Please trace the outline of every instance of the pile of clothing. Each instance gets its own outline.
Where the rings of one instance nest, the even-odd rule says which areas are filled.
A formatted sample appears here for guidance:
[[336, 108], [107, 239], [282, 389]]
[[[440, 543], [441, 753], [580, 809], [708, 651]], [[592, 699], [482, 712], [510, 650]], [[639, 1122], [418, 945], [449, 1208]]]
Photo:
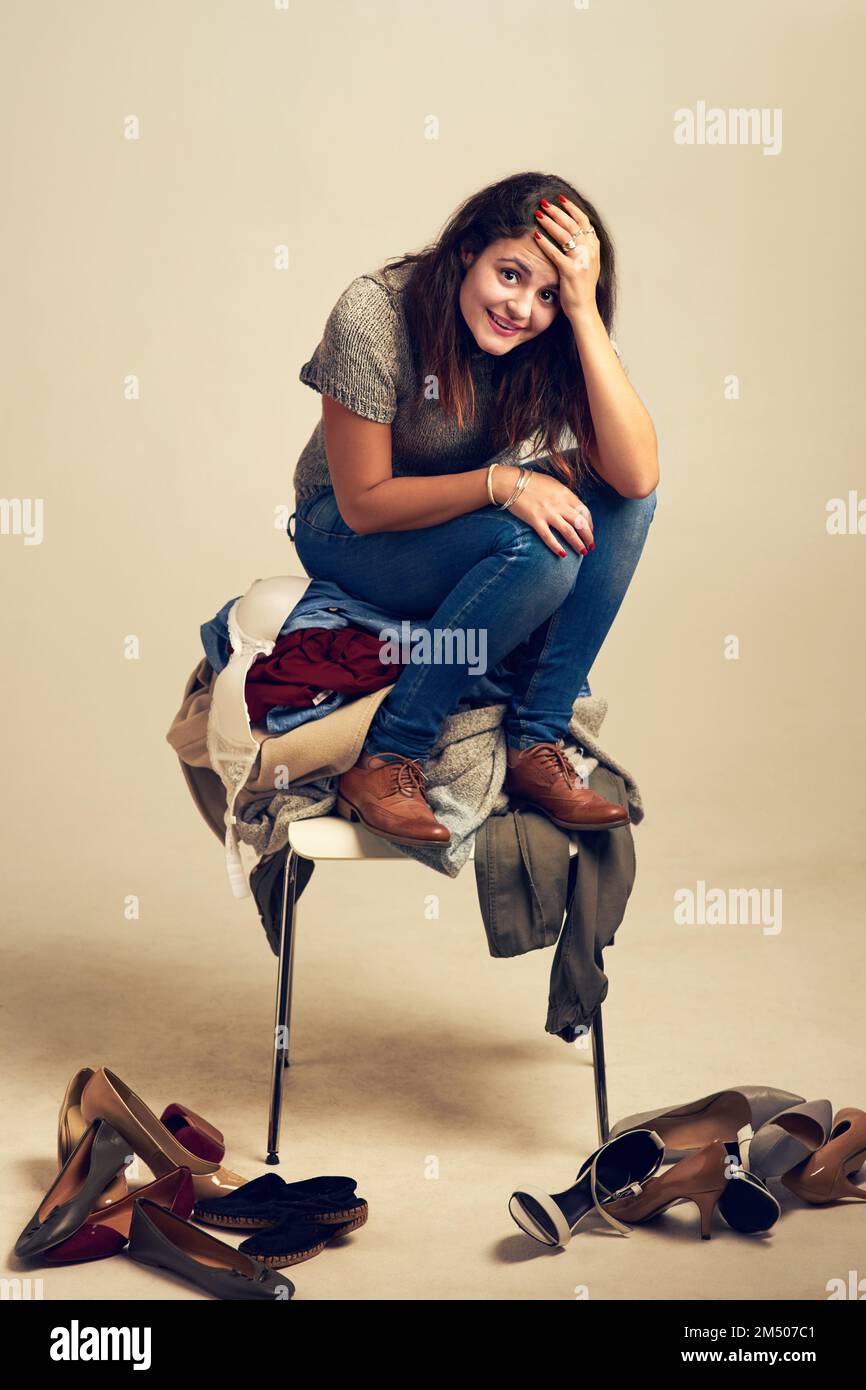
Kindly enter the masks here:
[[[540, 813], [512, 808], [505, 792], [506, 748], [502, 724], [515, 675], [524, 656], [522, 645], [486, 674], [475, 678], [444, 725], [426, 763], [425, 795], [437, 819], [451, 831], [448, 845], [396, 846], [401, 853], [454, 878], [473, 855], [479, 901], [492, 957], [509, 956], [555, 944], [545, 1029], [569, 1042], [585, 1031], [608, 990], [601, 950], [612, 943], [634, 883], [635, 857], [632, 826], [644, 818], [643, 802], [634, 777], [600, 745], [598, 735], [609, 706], [585, 684], [575, 701], [564, 751], [586, 786], [629, 807], [631, 824], [614, 832], [573, 832], [579, 851], [572, 861], [569, 835]], [[253, 661], [246, 679], [245, 698], [260, 752], [250, 776], [235, 797], [236, 836], [260, 858], [249, 879], [271, 949], [278, 951], [279, 890], [291, 821], [333, 813], [339, 774], [354, 765], [377, 707], [394, 685], [394, 666], [378, 660], [383, 631], [399, 628], [410, 644], [430, 628], [429, 622], [379, 610], [326, 581], [311, 579], [285, 619], [272, 650]], [[222, 841], [225, 834], [226, 788], [214, 771], [207, 739], [208, 713], [215, 680], [231, 658], [230, 619], [241, 596], [229, 600], [199, 629], [204, 655], [186, 683], [182, 703], [165, 737], [178, 755], [187, 784], [207, 824]], [[301, 860], [297, 896], [305, 889], [315, 865]]]

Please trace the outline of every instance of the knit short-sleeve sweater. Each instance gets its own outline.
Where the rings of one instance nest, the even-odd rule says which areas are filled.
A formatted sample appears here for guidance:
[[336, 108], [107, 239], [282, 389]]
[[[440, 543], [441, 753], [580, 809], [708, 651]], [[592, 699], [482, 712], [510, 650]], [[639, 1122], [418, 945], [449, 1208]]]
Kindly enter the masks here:
[[[522, 461], [532, 456], [524, 445], [495, 454], [489, 444], [488, 418], [493, 398], [492, 377], [496, 356], [476, 347], [471, 354], [475, 399], [475, 418], [465, 420], [462, 430], [441, 408], [433, 383], [420, 379], [415, 366], [402, 294], [414, 266], [385, 267], [356, 277], [341, 293], [327, 319], [321, 340], [310, 359], [300, 368], [299, 379], [364, 418], [391, 425], [392, 476], [415, 476], [462, 472], [479, 467], [495, 458], [503, 462]], [[293, 483], [297, 502], [331, 484], [321, 416], [296, 462]]]

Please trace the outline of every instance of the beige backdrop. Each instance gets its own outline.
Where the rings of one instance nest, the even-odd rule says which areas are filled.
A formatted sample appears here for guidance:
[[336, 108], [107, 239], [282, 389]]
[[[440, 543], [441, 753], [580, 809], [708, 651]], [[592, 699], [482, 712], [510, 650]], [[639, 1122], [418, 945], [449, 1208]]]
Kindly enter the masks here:
[[[235, 1167], [261, 1171], [273, 968], [252, 904], [230, 898], [219, 847], [194, 810], [164, 735], [200, 651], [198, 626], [259, 576], [302, 572], [283, 528], [295, 462], [321, 403], [297, 378], [337, 295], [354, 276], [431, 240], [459, 200], [489, 181], [528, 168], [567, 176], [606, 217], [618, 251], [621, 295], [615, 335], [660, 438], [660, 500], [645, 556], [590, 682], [609, 702], [604, 743], [638, 777], [648, 814], [636, 832], [638, 883], [617, 943], [607, 1015], [612, 1116], [750, 1081], [866, 1106], [862, 1053], [864, 553], [855, 510], [866, 489], [862, 457], [864, 13], [860, 0], [655, 0], [330, 3], [6, 1], [2, 11], [4, 498], [4, 839], [11, 1073], [4, 1193], [12, 1241], [50, 1179], [56, 1106], [72, 1069], [105, 1061], [157, 1107], [179, 1097], [212, 1115], [229, 1136]], [[593, 1297], [662, 1297], [693, 1289], [699, 1258], [705, 1296], [815, 1297], [851, 1263], [849, 1211], [786, 1211], [763, 1262], [727, 1231], [701, 1249], [687, 1208], [629, 1242], [588, 1241], [594, 1263], [531, 1260], [504, 1207], [515, 1180], [564, 1183], [594, 1142], [590, 1060], [542, 1033], [549, 954], [503, 965], [487, 958], [471, 868], [452, 883], [411, 865], [317, 869], [299, 947], [298, 1066], [291, 1079], [284, 1173], [353, 1172], [372, 1196], [369, 1229], [298, 1270], [299, 1295], [333, 1297], [571, 1298], [576, 1278], [594, 1279]], [[783, 930], [676, 923], [673, 895], [697, 885], [782, 891]], [[676, 143], [674, 111], [701, 106], [781, 112], [781, 147]], [[119, 1296], [117, 1268], [52, 1273], [48, 1295]], [[198, 1296], [115, 1260], [136, 1297]], [[30, 545], [15, 522], [15, 499], [42, 499], [44, 534]], [[421, 1270], [402, 1238], [407, 1211], [429, 1222], [429, 1257]], [[852, 494], [854, 534], [828, 534], [828, 503]], [[791, 1254], [820, 1233], [818, 1264]], [[430, 892], [440, 892], [440, 922], [422, 916]], [[424, 1177], [427, 1155], [442, 1157], [442, 1179]]]

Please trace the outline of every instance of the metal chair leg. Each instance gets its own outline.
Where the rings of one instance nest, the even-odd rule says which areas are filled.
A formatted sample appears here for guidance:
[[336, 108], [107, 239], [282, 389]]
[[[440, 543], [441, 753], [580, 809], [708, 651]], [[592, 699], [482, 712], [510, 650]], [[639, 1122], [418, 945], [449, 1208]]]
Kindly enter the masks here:
[[266, 1164], [273, 1166], [279, 1163], [279, 1145], [284, 1067], [289, 1066], [294, 952], [296, 929], [296, 898], [298, 855], [291, 847], [287, 854], [284, 873], [280, 936], [280, 946], [276, 993], [271, 1094]]
[[599, 1005], [594, 1014], [591, 1027], [598, 1140], [599, 1146], [607, 1142], [609, 1135], [609, 1125], [606, 1072], [601, 1005]]
[[[271, 1166], [278, 1165], [282, 1099], [283, 1072], [290, 1064], [291, 1015], [296, 917], [296, 899], [298, 856], [291, 848], [287, 854], [284, 873], [275, 1013], [271, 1098], [266, 1163]], [[591, 1028], [598, 1140], [600, 1145], [608, 1141], [609, 1125], [606, 1070], [601, 1005], [593, 1016]], [[569, 906], [575, 878], [570, 873], [568, 898]]]

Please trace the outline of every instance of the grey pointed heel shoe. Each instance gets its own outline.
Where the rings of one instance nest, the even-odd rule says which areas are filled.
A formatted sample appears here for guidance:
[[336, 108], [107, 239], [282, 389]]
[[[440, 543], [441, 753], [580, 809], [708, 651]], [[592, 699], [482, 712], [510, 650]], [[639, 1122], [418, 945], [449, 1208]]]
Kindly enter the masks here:
[[831, 1128], [833, 1115], [831, 1102], [826, 1098], [788, 1107], [756, 1130], [749, 1148], [749, 1167], [763, 1179], [779, 1178], [809, 1157], [825, 1143]]
[[138, 1199], [134, 1205], [127, 1254], [137, 1262], [166, 1270], [187, 1280], [219, 1299], [239, 1301], [291, 1299], [295, 1291], [294, 1284], [276, 1271], [209, 1234], [149, 1199]]
[[755, 1131], [785, 1109], [803, 1102], [805, 1097], [767, 1086], [740, 1086], [713, 1093], [698, 1100], [663, 1109], [644, 1112], [619, 1121], [610, 1132], [611, 1139], [630, 1129], [649, 1128], [658, 1133], [665, 1144], [666, 1162], [675, 1162], [717, 1140], [728, 1142], [737, 1140], [746, 1125]]
[[128, 1142], [106, 1121], [98, 1120], [88, 1126], [14, 1246], [16, 1256], [25, 1257], [35, 1256], [73, 1235], [84, 1223], [92, 1210], [98, 1207], [105, 1188], [132, 1160], [133, 1156]]

